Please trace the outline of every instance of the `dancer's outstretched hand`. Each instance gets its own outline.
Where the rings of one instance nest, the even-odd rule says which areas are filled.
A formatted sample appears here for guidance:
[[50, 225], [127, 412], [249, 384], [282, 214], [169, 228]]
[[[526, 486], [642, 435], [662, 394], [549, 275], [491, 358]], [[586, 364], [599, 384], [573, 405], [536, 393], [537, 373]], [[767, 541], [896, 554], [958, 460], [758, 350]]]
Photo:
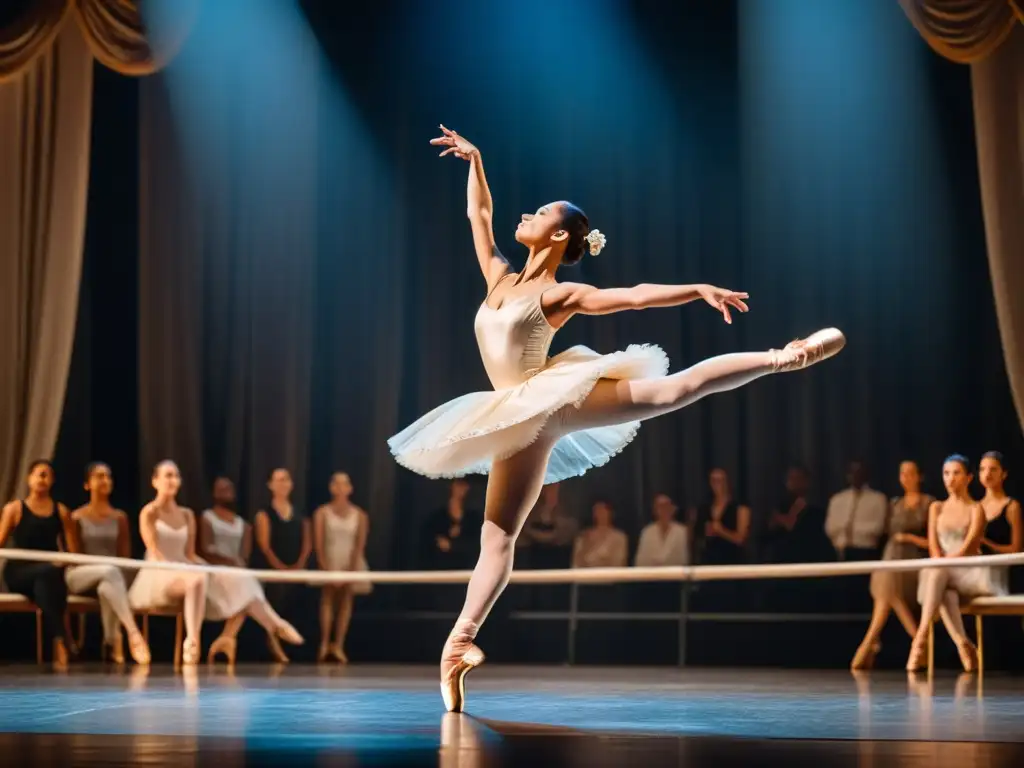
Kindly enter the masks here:
[[737, 292], [709, 285], [705, 285], [699, 290], [703, 299], [711, 306], [722, 313], [726, 323], [732, 324], [730, 307], [734, 308], [741, 312], [747, 312], [749, 307], [742, 301], [750, 296], [744, 292]]
[[440, 157], [452, 154], [464, 160], [469, 160], [474, 154], [478, 153], [478, 149], [470, 142], [456, 132], [449, 129], [442, 125], [440, 125], [443, 135], [433, 139], [429, 142], [436, 146], [448, 147], [440, 153]]

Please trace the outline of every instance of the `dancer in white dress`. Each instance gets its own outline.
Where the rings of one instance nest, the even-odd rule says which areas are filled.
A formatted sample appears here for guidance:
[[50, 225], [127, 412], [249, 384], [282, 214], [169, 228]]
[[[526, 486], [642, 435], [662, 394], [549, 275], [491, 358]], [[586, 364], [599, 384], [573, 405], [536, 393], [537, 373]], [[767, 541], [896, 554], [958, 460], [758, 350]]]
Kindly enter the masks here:
[[[960, 598], [1006, 594], [1006, 571], [985, 566], [950, 568], [923, 568], [919, 575], [918, 599], [922, 607], [921, 619], [909, 655], [907, 670], [912, 671], [925, 667], [928, 633], [936, 614], [940, 613], [946, 629], [956, 646], [965, 671], [973, 672], [978, 664], [977, 649], [967, 636], [960, 609]], [[946, 459], [943, 466], [943, 479], [948, 495], [946, 500], [932, 503], [929, 510], [928, 533], [929, 553], [931, 558], [961, 557], [981, 554], [980, 549], [986, 526], [986, 518], [982, 506], [971, 498], [968, 490], [972, 479], [967, 458], [956, 453]]]
[[[80, 595], [95, 592], [100, 605], [100, 613], [103, 630], [103, 656], [119, 664], [124, 663], [121, 625], [127, 630], [131, 656], [140, 665], [150, 664], [150, 650], [137, 625], [129, 603], [127, 586], [121, 569], [112, 565], [88, 564], [65, 568], [65, 579], [70, 593]], [[123, 511], [112, 506], [109, 499], [113, 489], [112, 472], [107, 464], [96, 462], [86, 468], [85, 488], [90, 494], [90, 502], [72, 513], [72, 521], [77, 525], [79, 546], [85, 554], [112, 557], [131, 558], [130, 537], [127, 517]]]
[[780, 350], [723, 355], [669, 376], [667, 356], [655, 346], [631, 346], [625, 351], [602, 356], [584, 347], [574, 347], [550, 359], [547, 355], [554, 333], [576, 314], [607, 314], [640, 308], [676, 306], [704, 299], [731, 324], [731, 311], [747, 312], [746, 294], [706, 285], [645, 285], [601, 290], [581, 283], [559, 283], [555, 278], [559, 266], [576, 263], [587, 253], [596, 256], [605, 246], [605, 236], [591, 227], [584, 212], [565, 200], [543, 206], [534, 214], [523, 214], [515, 239], [530, 250], [525, 267], [515, 273], [496, 246], [492, 226], [493, 207], [479, 150], [463, 137], [441, 125], [443, 135], [430, 142], [469, 163], [467, 200], [474, 245], [487, 290], [474, 322], [478, 345], [493, 391], [468, 394], [434, 409], [388, 441], [398, 463], [428, 477], [454, 477], [476, 472], [489, 474], [481, 553], [468, 588], [466, 602], [441, 655], [441, 691], [448, 711], [463, 710], [465, 674], [483, 661], [483, 653], [472, 643], [489, 610], [508, 582], [516, 538], [543, 485], [581, 474], [608, 461], [631, 441], [642, 420], [675, 411], [710, 394], [734, 389], [767, 374], [804, 368], [837, 354], [846, 340], [836, 328], [819, 331]]
[[[365, 570], [364, 553], [369, 525], [368, 516], [361, 508], [351, 503], [350, 499], [353, 489], [349, 476], [341, 471], [332, 476], [330, 487], [332, 502], [317, 509], [313, 516], [314, 544], [320, 569], [331, 571], [346, 571]], [[320, 614], [321, 640], [317, 661], [325, 661], [332, 658], [342, 663], [348, 662], [344, 644], [352, 614], [354, 596], [362, 585], [344, 584], [323, 584], [321, 591]]]
[[[193, 511], [176, 504], [176, 497], [181, 484], [180, 471], [174, 462], [165, 459], [154, 468], [152, 483], [157, 495], [153, 501], [144, 506], [140, 513], [140, 532], [146, 547], [146, 560], [157, 561], [203, 563], [195, 553], [196, 527]], [[200, 656], [200, 634], [204, 617], [208, 579], [206, 573], [141, 568], [133, 582], [129, 592], [129, 602], [135, 611], [172, 607], [183, 603], [183, 614], [186, 635], [183, 645], [182, 662], [188, 665], [198, 664]]]
[[[206, 620], [226, 620], [221, 634], [211, 645], [208, 652], [208, 661], [213, 662], [218, 654], [223, 654], [230, 666], [236, 662], [237, 636], [247, 616], [251, 616], [272, 636], [277, 636], [289, 643], [301, 644], [304, 640], [291, 624], [283, 619], [269, 604], [259, 581], [251, 575], [212, 573], [207, 592]], [[246, 568], [251, 550], [251, 529], [240, 516], [234, 512], [235, 492], [233, 483], [227, 478], [218, 478], [214, 484], [214, 508], [203, 511], [199, 526], [199, 550], [204, 561], [216, 564]]]

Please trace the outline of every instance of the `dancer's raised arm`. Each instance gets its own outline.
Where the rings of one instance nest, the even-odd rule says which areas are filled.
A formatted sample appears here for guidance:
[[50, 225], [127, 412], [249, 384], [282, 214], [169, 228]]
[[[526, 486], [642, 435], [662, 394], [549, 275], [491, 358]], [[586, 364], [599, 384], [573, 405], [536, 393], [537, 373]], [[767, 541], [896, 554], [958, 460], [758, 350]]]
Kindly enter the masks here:
[[586, 284], [572, 283], [562, 283], [542, 294], [542, 308], [552, 325], [558, 328], [574, 314], [600, 315], [647, 308], [677, 306], [701, 299], [722, 313], [726, 322], [731, 323], [730, 307], [746, 313], [749, 309], [743, 300], [748, 298], [748, 294], [704, 284], [688, 285], [670, 285], [642, 284], [627, 288], [599, 289]]
[[509, 264], [496, 245], [493, 232], [493, 203], [486, 179], [480, 152], [473, 144], [455, 132], [440, 125], [443, 135], [431, 140], [431, 145], [447, 147], [440, 154], [441, 158], [450, 154], [470, 162], [467, 187], [467, 215], [470, 220], [475, 249], [480, 267], [487, 283], [488, 293], [509, 270]]

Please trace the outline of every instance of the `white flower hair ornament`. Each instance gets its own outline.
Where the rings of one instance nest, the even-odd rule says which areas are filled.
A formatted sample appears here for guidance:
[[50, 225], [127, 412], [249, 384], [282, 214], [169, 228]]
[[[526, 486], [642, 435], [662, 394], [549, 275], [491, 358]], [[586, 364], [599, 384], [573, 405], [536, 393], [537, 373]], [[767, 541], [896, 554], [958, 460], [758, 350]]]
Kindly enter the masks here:
[[605, 235], [597, 229], [592, 229], [586, 236], [589, 254], [596, 257], [602, 251], [606, 245], [607, 239]]

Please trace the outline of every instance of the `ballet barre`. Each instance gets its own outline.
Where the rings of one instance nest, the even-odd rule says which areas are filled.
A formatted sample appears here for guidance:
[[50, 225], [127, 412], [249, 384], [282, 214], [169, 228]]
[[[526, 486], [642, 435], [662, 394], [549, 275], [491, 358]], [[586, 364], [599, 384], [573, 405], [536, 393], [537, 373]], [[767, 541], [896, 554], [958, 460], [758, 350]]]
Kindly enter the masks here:
[[[636, 582], [679, 582], [826, 577], [869, 574], [878, 571], [916, 571], [923, 568], [1002, 567], [1024, 564], [1024, 553], [949, 558], [817, 563], [704, 566], [627, 567], [533, 570], [512, 571], [510, 584], [590, 584]], [[253, 569], [230, 566], [149, 560], [11, 548], [0, 550], [1, 558], [70, 565], [99, 564], [135, 570], [146, 568], [182, 571], [249, 575], [266, 582], [296, 582], [306, 584], [338, 584], [353, 583], [392, 584], [448, 584], [467, 583], [473, 571], [345, 571]]]

